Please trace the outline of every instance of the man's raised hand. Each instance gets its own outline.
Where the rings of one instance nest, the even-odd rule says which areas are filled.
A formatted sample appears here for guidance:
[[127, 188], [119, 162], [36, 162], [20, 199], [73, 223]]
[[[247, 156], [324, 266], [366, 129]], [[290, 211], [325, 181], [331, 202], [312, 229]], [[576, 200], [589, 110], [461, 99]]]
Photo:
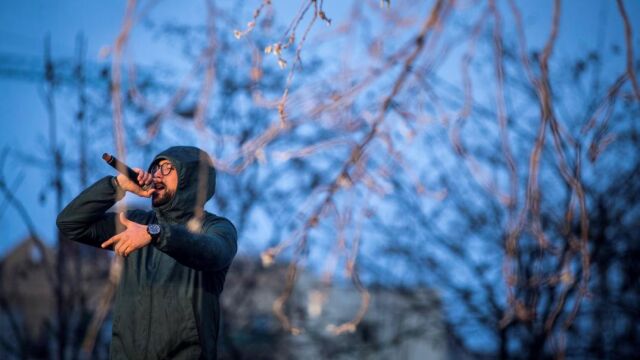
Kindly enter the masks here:
[[148, 234], [146, 225], [142, 225], [127, 219], [124, 213], [120, 213], [119, 216], [120, 221], [125, 228], [124, 231], [112, 237], [100, 245], [103, 249], [112, 246], [115, 253], [124, 257], [128, 256], [130, 253], [148, 245], [151, 241], [151, 235]]
[[[140, 186], [123, 174], [119, 174], [117, 177], [117, 181], [122, 190], [131, 192], [137, 195], [144, 197], [150, 197], [156, 190], [151, 186], [147, 190], [143, 190]], [[137, 181], [144, 186], [144, 185], [152, 185], [152, 181], [153, 175], [150, 173], [148, 173], [139, 168], [132, 168], [138, 174]]]

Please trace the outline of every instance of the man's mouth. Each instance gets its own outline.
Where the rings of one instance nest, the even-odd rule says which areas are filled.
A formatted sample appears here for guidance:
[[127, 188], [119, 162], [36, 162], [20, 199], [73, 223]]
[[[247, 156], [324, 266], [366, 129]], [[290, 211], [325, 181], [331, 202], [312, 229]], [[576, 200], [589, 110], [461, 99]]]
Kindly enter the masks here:
[[155, 191], [160, 191], [165, 189], [165, 186], [162, 184], [155, 184], [154, 187], [157, 190]]

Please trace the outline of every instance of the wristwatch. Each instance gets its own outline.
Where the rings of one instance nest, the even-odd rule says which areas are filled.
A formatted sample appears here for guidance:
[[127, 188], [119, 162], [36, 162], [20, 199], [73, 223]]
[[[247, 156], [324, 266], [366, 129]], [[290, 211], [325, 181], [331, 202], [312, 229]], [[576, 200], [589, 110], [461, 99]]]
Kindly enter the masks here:
[[159, 224], [149, 224], [147, 227], [147, 233], [151, 236], [152, 240], [152, 242], [155, 242], [158, 238], [160, 234], [161, 230], [161, 228]]

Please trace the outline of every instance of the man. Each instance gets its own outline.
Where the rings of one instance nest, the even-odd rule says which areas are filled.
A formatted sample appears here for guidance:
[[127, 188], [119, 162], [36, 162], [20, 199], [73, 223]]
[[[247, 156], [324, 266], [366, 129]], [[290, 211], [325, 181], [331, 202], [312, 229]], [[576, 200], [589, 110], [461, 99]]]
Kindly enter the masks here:
[[[215, 359], [217, 355], [217, 340], [220, 318], [219, 299], [227, 271], [237, 250], [237, 234], [234, 226], [228, 219], [211, 214], [203, 210], [204, 205], [215, 193], [215, 170], [208, 155], [198, 148], [181, 146], [167, 149], [155, 157], [149, 168], [149, 173], [136, 169], [139, 183], [153, 186], [146, 191], [123, 175], [105, 177], [82, 192], [58, 215], [57, 224], [61, 232], [69, 239], [98, 247], [113, 249], [119, 255], [124, 256], [123, 269], [114, 305], [111, 359]], [[126, 191], [145, 197], [152, 197], [153, 211], [130, 210], [118, 215], [106, 211], [122, 198]], [[195, 231], [186, 223], [195, 222], [201, 230]]]

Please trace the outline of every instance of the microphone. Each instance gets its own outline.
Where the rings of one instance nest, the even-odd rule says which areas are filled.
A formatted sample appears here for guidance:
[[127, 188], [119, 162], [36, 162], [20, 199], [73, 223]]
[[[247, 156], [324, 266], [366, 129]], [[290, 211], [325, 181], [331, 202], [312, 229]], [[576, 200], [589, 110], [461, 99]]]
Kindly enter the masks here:
[[132, 181], [142, 188], [144, 190], [146, 190], [151, 186], [147, 185], [142, 186], [137, 180], [138, 174], [132, 169], [124, 163], [119, 160], [115, 157], [107, 153], [103, 153], [102, 157], [107, 163], [109, 165], [115, 169], [122, 174], [128, 177]]

